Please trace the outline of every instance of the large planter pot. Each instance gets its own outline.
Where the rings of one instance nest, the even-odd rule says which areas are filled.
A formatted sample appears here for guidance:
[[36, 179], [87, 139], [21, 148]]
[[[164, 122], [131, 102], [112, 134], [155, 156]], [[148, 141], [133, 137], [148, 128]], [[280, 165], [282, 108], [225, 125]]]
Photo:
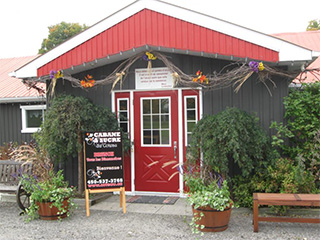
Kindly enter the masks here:
[[[224, 211], [220, 211], [212, 208], [208, 206], [206, 207], [200, 207], [196, 209], [192, 206], [193, 214], [193, 216], [197, 218], [198, 219], [194, 222], [199, 225], [199, 230], [205, 232], [218, 232], [226, 230], [228, 227], [229, 219], [230, 221], [232, 202], [229, 207], [227, 207]], [[201, 229], [200, 225], [204, 225], [204, 229]], [[203, 216], [201, 217], [200, 218], [202, 212]]]
[[65, 213], [61, 214], [60, 213], [58, 214], [59, 211], [57, 207], [53, 206], [52, 207], [52, 202], [36, 202], [36, 203], [38, 206], [38, 212], [40, 219], [45, 220], [55, 220], [63, 218], [66, 218], [67, 216], [69, 206], [68, 199], [65, 199], [62, 203], [63, 208], [67, 210]]

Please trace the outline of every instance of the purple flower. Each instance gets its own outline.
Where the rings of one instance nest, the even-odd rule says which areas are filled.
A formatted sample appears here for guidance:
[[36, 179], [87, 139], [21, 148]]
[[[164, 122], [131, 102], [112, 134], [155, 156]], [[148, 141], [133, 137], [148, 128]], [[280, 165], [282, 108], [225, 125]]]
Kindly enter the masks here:
[[57, 71], [53, 70], [51, 70], [50, 73], [50, 79], [56, 78], [55, 77], [55, 76], [57, 73]]
[[145, 54], [142, 56], [142, 59], [146, 61], [150, 61], [148, 56]]
[[249, 64], [249, 68], [250, 66], [251, 71], [253, 71], [257, 73], [258, 73], [259, 69], [259, 63], [254, 61], [250, 61]]

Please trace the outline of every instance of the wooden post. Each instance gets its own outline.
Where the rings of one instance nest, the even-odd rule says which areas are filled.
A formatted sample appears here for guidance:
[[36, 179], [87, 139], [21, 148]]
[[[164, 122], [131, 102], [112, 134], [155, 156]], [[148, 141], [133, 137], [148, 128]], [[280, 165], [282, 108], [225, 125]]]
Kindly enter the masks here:
[[258, 214], [259, 216], [258, 209], [258, 201], [257, 197], [258, 197], [256, 193], [253, 193], [253, 222], [254, 232], [258, 232], [259, 231], [258, 220]]
[[86, 210], [88, 218], [90, 216], [89, 201], [89, 193], [97, 193], [114, 192], [119, 191], [120, 193], [120, 206], [123, 210], [124, 215], [126, 212], [126, 208], [125, 191], [125, 187], [121, 187], [119, 188], [101, 189], [87, 189], [85, 190], [86, 202]]
[[88, 218], [90, 215], [89, 200], [89, 191], [87, 188], [85, 191], [85, 200], [86, 212]]

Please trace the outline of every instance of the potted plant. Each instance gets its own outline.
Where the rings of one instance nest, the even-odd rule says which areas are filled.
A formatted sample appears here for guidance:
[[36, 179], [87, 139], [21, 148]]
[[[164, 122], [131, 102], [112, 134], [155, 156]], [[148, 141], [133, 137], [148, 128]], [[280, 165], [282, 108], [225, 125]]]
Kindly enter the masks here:
[[28, 221], [35, 219], [37, 217], [44, 220], [54, 220], [64, 218], [69, 216], [70, 210], [74, 205], [73, 198], [75, 191], [74, 187], [68, 187], [68, 182], [64, 180], [64, 178], [62, 170], [56, 172], [53, 170], [53, 166], [50, 160], [47, 156], [46, 151], [42, 150], [37, 150], [35, 147], [27, 145], [21, 145], [14, 153], [15, 158], [17, 161], [32, 162], [33, 171], [31, 176], [24, 174], [20, 177], [20, 183], [23, 187], [24, 191], [29, 195], [30, 201], [30, 206], [25, 209]]
[[217, 232], [227, 230], [231, 214], [231, 209], [233, 202], [230, 197], [230, 193], [227, 181], [223, 179], [221, 175], [214, 171], [213, 169], [203, 165], [205, 161], [203, 163], [199, 168], [192, 166], [184, 175], [184, 179], [187, 190], [188, 191], [187, 200], [191, 206], [193, 211], [193, 217], [190, 224], [192, 228], [192, 233], [207, 232]]
[[39, 180], [35, 175], [29, 176], [24, 176], [21, 178], [21, 182], [26, 192], [30, 194], [30, 205], [25, 211], [28, 216], [28, 220], [32, 220], [38, 217], [43, 220], [54, 220], [64, 218], [69, 216], [70, 208], [75, 205], [72, 198], [74, 195], [74, 188], [68, 187], [68, 183], [64, 179], [63, 174], [61, 170], [56, 173], [52, 170], [50, 170], [47, 179]]

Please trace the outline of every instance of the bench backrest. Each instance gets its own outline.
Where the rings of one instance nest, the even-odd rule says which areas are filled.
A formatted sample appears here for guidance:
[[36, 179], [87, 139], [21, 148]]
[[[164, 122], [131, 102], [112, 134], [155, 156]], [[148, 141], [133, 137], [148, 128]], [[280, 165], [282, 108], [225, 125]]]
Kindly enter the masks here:
[[30, 163], [18, 162], [11, 160], [0, 160], [0, 183], [14, 184], [18, 184], [19, 180], [18, 177], [22, 175], [22, 174], [26, 174], [31, 175], [32, 171], [32, 164]]

